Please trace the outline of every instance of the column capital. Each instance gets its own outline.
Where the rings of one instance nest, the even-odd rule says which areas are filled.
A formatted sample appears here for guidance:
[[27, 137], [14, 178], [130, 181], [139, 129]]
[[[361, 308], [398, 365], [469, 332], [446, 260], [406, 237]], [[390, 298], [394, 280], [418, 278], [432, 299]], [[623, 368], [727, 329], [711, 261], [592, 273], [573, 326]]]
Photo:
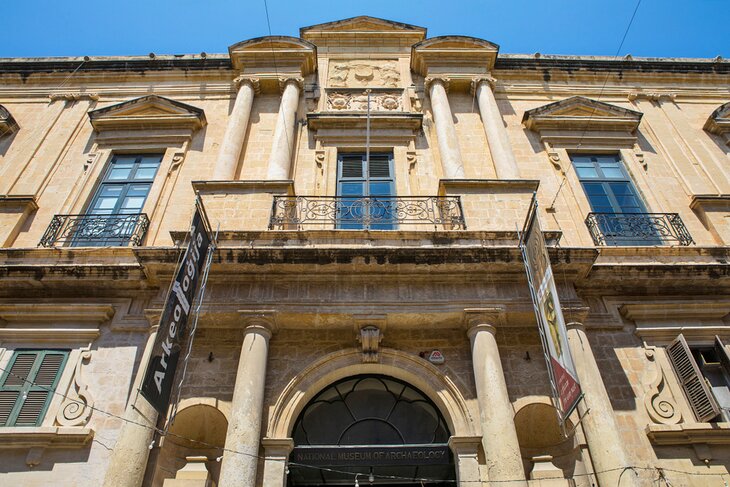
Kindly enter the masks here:
[[279, 77], [278, 80], [279, 86], [281, 91], [283, 92], [287, 85], [287, 84], [292, 83], [296, 84], [296, 85], [300, 91], [303, 90], [304, 84], [304, 79], [301, 77]]
[[490, 76], [484, 76], [480, 77], [476, 77], [472, 78], [470, 86], [470, 92], [473, 97], [477, 89], [480, 84], [484, 83], [489, 85], [490, 89], [494, 90], [496, 85], [497, 81], [494, 77]]
[[295, 446], [293, 438], [270, 438], [266, 437], [262, 439], [261, 444], [264, 449], [265, 455], [267, 457], [287, 457], [291, 452]]
[[256, 77], [252, 77], [243, 75], [236, 77], [233, 81], [234, 86], [238, 91], [245, 83], [253, 88], [255, 94], [260, 94], [260, 79]]
[[481, 325], [488, 325], [494, 327], [505, 324], [506, 312], [505, 307], [499, 306], [494, 307], [474, 308], [464, 308], [464, 322], [468, 330], [469, 329]]
[[462, 455], [477, 454], [478, 450], [482, 440], [482, 436], [451, 436], [448, 441], [448, 446], [456, 456], [457, 455], [464, 454]]
[[271, 310], [239, 310], [238, 312], [243, 321], [244, 334], [251, 333], [259, 333], [265, 335], [268, 340], [279, 329], [275, 319], [275, 311]]
[[569, 330], [576, 330], [585, 332], [585, 325], [581, 322], [576, 321], [572, 321], [567, 323], [566, 324], [566, 328]]
[[450, 82], [451, 81], [449, 77], [441, 76], [435, 76], [433, 77], [426, 77], [424, 81], [424, 87], [426, 91], [430, 95], [430, 86], [435, 83], [440, 83], [448, 94]]
[[590, 311], [590, 308], [586, 306], [561, 306], [565, 322], [575, 322], [584, 323], [586, 320]]

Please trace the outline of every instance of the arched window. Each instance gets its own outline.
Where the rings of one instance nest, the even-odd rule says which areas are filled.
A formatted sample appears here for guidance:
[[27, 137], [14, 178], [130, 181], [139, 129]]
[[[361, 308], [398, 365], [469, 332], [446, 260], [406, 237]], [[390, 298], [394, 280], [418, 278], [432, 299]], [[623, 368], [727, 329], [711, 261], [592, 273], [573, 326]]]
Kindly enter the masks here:
[[305, 407], [297, 421], [292, 435], [296, 446], [290, 457], [289, 486], [301, 486], [351, 484], [357, 472], [365, 486], [371, 474], [375, 485], [420, 485], [425, 478], [424, 485], [435, 486], [454, 479], [453, 459], [447, 445], [450, 433], [441, 412], [423, 393], [403, 382], [389, 377], [368, 375], [348, 378], [331, 385], [316, 396]]

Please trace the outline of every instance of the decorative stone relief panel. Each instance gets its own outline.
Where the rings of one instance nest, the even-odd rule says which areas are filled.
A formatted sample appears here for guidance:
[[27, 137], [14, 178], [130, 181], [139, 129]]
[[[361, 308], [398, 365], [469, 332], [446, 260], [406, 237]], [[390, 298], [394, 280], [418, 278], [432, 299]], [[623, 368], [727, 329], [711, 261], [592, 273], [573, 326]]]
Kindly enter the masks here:
[[[327, 95], [327, 110], [332, 111], [367, 111], [368, 107], [368, 96], [366, 92], [356, 91], [334, 91], [328, 90]], [[370, 94], [370, 111], [403, 111], [402, 97], [402, 93], [397, 91], [390, 92], [379, 92]]]
[[350, 61], [336, 60], [330, 60], [328, 87], [398, 87], [400, 83], [400, 72], [396, 61], [390, 60], [354, 60]]

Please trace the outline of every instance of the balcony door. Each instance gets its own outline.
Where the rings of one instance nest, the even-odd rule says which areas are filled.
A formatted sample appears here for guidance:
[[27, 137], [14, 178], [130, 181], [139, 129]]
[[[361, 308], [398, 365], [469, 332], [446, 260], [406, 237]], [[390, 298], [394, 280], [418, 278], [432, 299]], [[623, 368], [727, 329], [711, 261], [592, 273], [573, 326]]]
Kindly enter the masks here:
[[160, 164], [162, 156], [149, 154], [133, 155], [121, 154], [115, 155], [108, 166], [93, 198], [85, 214], [79, 218], [75, 228], [73, 246], [93, 246], [126, 245], [132, 236]]
[[363, 229], [392, 230], [397, 227], [394, 173], [392, 154], [386, 153], [370, 154], [369, 162], [365, 154], [345, 154], [339, 155], [338, 162], [337, 209], [337, 229]]
[[649, 214], [631, 179], [618, 155], [603, 154], [605, 155], [572, 155], [571, 159], [594, 214], [593, 217], [601, 233], [604, 243], [610, 245], [657, 245], [663, 243], [657, 228], [658, 222]]

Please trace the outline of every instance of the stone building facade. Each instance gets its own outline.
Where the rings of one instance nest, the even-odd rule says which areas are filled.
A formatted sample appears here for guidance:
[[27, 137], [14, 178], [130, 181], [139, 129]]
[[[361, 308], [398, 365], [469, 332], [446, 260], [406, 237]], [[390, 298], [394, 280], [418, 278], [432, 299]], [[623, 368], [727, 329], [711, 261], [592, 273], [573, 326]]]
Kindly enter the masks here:
[[[465, 36], [427, 37], [426, 29], [367, 16], [302, 28], [299, 37], [273, 36], [239, 42], [226, 55], [21, 59], [0, 59], [0, 481], [0, 485], [97, 485], [126, 487], [359, 485], [622, 486], [626, 485], [725, 486], [730, 479], [730, 368], [730, 63], [722, 59], [644, 59], [500, 54], [493, 42]], [[219, 236], [183, 386], [173, 394], [176, 416], [169, 428], [138, 392], [165, 299], [197, 198]], [[584, 398], [560, 430], [517, 239], [535, 192]]]

